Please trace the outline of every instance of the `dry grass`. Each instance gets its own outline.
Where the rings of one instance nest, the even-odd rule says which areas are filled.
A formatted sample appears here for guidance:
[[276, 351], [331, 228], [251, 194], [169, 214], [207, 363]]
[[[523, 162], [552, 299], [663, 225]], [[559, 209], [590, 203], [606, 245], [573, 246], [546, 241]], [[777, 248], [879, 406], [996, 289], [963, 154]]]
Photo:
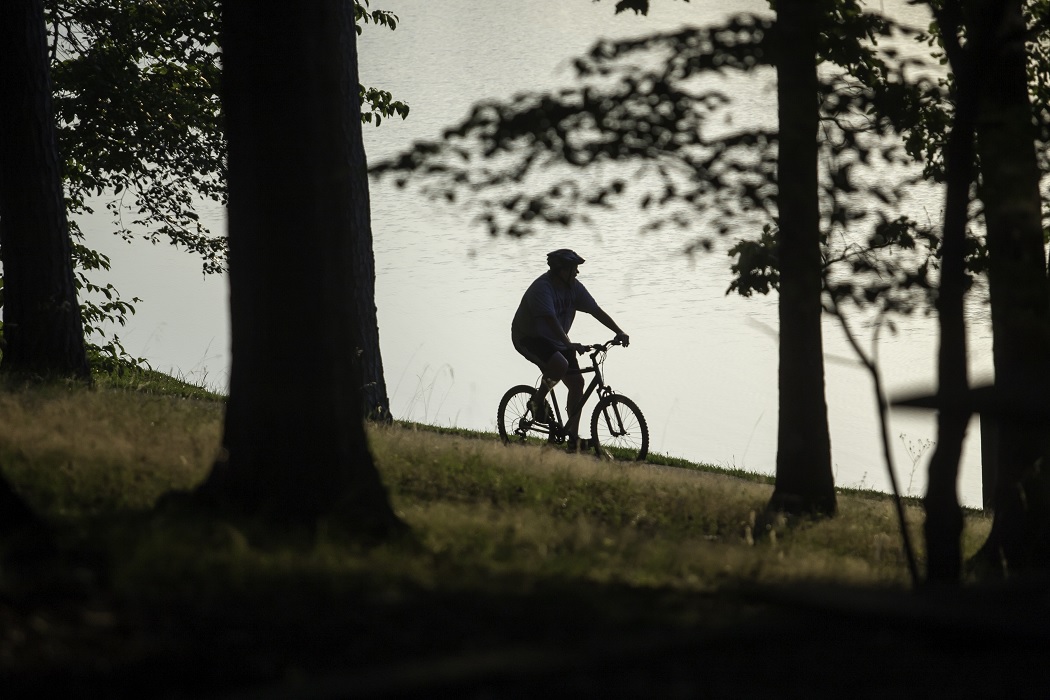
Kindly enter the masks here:
[[223, 405], [219, 402], [109, 389], [90, 390], [53, 384], [44, 388], [0, 392], [0, 467], [36, 507], [54, 516], [73, 516], [149, 508], [164, 491], [191, 487], [203, 477], [204, 471], [214, 456], [219, 443]]
[[[371, 437], [396, 508], [422, 537], [429, 551], [461, 562], [488, 563], [492, 571], [585, 577], [594, 581], [708, 590], [732, 582], [771, 583], [813, 579], [854, 584], [905, 585], [907, 575], [891, 501], [864, 495], [841, 495], [838, 518], [788, 524], [782, 521], [765, 533], [754, 532], [756, 516], [771, 495], [771, 486], [713, 472], [653, 466], [623, 466], [544, 449], [506, 448], [498, 443], [399, 430], [375, 430]], [[980, 515], [968, 518], [966, 547], [972, 553], [987, 533], [988, 520]], [[921, 511], [914, 505], [907, 507], [913, 541], [920, 541]]]
[[[169, 489], [189, 489], [205, 478], [220, 442], [223, 403], [219, 398], [181, 398], [140, 388], [0, 387], [0, 469], [51, 523], [54, 540], [40, 550], [31, 536], [4, 542], [0, 558], [0, 684], [10, 697], [70, 696], [94, 687], [97, 697], [140, 696], [202, 697], [271, 687], [288, 690], [316, 675], [322, 688], [334, 674], [356, 673], [391, 698], [407, 683], [421, 697], [466, 696], [453, 687], [504, 672], [517, 695], [524, 677], [540, 688], [568, 688], [553, 668], [615, 696], [629, 680], [654, 696], [713, 694], [683, 691], [679, 681], [690, 668], [700, 674], [695, 688], [734, 687], [741, 696], [769, 694], [747, 690], [781, 674], [787, 638], [828, 686], [827, 658], [855, 657], [858, 641], [868, 643], [864, 658], [886, 653], [888, 628], [864, 605], [839, 622], [790, 601], [761, 597], [798, 580], [848, 585], [803, 587], [807, 591], [848, 591], [869, 602], [908, 584], [890, 499], [870, 494], [842, 493], [836, 519], [776, 524], [756, 534], [756, 518], [773, 489], [768, 482], [699, 468], [611, 464], [551, 449], [505, 447], [489, 435], [458, 436], [397, 426], [369, 428], [373, 452], [395, 508], [416, 537], [368, 549], [332, 523], [310, 533], [276, 530], [261, 523], [153, 505]], [[988, 531], [988, 519], [973, 515], [968, 518], [965, 551], [972, 552]], [[926, 652], [930, 642], [923, 637], [897, 655], [898, 662]], [[832, 696], [856, 688], [855, 664]], [[907, 512], [917, 542], [921, 514], [913, 501]], [[340, 696], [365, 696], [351, 677]], [[755, 667], [754, 650], [777, 668]], [[712, 685], [713, 672], [730, 685]]]
[[[497, 440], [459, 437], [400, 427], [372, 428], [370, 435], [377, 462], [396, 509], [418, 535], [423, 551], [406, 552], [393, 546], [365, 552], [323, 535], [309, 546], [273, 547], [229, 523], [196, 531], [187, 545], [185, 532], [168, 532], [157, 521], [146, 531], [115, 535], [130, 581], [163, 580], [195, 570], [202, 576], [232, 577], [232, 572], [308, 571], [401, 578], [426, 587], [476, 586], [493, 577], [527, 582], [557, 579], [705, 591], [740, 583], [772, 583], [808, 580], [896, 586], [908, 583], [890, 500], [849, 494], [840, 496], [840, 514], [832, 520], [777, 524], [766, 532], [755, 533], [755, 518], [771, 494], [771, 485], [713, 472], [647, 465], [618, 465], [548, 449], [503, 447]], [[54, 386], [45, 389], [13, 390], [0, 394], [0, 467], [37, 509], [51, 517], [70, 521], [149, 509], [166, 490], [191, 488], [206, 476], [220, 440], [223, 403], [111, 389], [85, 390]], [[973, 552], [987, 533], [988, 519], [972, 515], [967, 522], [965, 550]], [[908, 511], [914, 541], [920, 542], [921, 513], [913, 504]]]

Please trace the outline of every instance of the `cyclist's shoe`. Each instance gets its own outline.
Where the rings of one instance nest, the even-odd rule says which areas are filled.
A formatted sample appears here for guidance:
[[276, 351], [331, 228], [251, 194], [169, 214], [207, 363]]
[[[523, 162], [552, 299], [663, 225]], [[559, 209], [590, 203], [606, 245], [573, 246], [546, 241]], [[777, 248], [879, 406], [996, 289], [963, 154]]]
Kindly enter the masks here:
[[544, 398], [539, 400], [535, 397], [529, 401], [529, 407], [532, 413], [534, 421], [543, 423], [547, 422], [546, 407], [546, 402]]

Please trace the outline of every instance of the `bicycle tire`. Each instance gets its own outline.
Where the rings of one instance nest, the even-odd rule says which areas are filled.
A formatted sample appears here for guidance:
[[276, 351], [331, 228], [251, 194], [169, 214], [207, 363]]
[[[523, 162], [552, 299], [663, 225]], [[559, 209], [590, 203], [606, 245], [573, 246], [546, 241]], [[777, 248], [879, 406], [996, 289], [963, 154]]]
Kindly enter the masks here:
[[528, 385], [517, 385], [508, 390], [501, 399], [497, 414], [497, 428], [503, 444], [528, 444], [533, 441], [536, 445], [548, 442], [553, 434], [549, 421], [553, 419], [554, 413], [549, 401], [545, 400], [548, 422], [540, 422], [533, 419], [529, 403], [535, 394], [535, 388]]
[[612, 394], [601, 399], [595, 408], [591, 420], [591, 434], [595, 441], [594, 448], [598, 457], [620, 461], [644, 461], [647, 455], [649, 442], [649, 430], [642, 412], [634, 401], [622, 395]]

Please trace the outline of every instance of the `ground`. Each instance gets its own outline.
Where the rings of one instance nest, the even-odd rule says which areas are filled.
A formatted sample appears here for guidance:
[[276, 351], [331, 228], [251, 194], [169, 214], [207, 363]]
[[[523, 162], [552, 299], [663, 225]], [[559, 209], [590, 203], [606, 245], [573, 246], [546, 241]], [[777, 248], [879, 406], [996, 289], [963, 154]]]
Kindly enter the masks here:
[[1038, 584], [949, 592], [872, 591], [813, 585], [698, 594], [568, 582], [525, 589], [511, 580], [494, 582], [491, 592], [456, 592], [375, 586], [352, 590], [311, 590], [308, 581], [292, 595], [246, 591], [183, 596], [174, 591], [167, 600], [114, 600], [90, 582], [66, 575], [0, 599], [0, 682], [4, 698], [72, 697], [377, 698], [396, 697], [529, 698], [547, 695], [663, 697], [1046, 697], [1050, 683], [1049, 587]]

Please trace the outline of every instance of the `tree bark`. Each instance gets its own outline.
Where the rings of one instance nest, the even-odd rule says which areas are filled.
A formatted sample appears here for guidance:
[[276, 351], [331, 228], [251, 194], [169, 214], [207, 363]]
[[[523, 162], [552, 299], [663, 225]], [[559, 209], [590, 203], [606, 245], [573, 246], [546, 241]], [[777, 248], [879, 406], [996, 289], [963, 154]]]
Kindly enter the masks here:
[[926, 513], [924, 529], [927, 546], [927, 579], [932, 582], [955, 584], [961, 575], [961, 537], [963, 522], [957, 491], [959, 462], [969, 417], [966, 335], [963, 301], [967, 285], [965, 266], [965, 243], [974, 159], [974, 129], [978, 102], [977, 85], [980, 56], [972, 44], [961, 47], [956, 37], [962, 19], [959, 4], [951, 0], [938, 12], [937, 19], [946, 38], [946, 48], [956, 80], [956, 111], [946, 148], [947, 184], [942, 243], [941, 279], [936, 303], [939, 319], [937, 445], [930, 461], [927, 491], [923, 501]]
[[360, 266], [358, 237], [367, 223], [367, 177], [363, 162], [356, 47], [351, 4], [338, 0], [317, 0], [288, 11], [287, 4], [268, 0], [229, 0], [223, 4], [224, 99], [229, 147], [229, 266], [232, 352], [231, 383], [224, 433], [225, 452], [200, 490], [230, 507], [267, 518], [312, 523], [327, 516], [350, 522], [363, 534], [382, 537], [401, 529], [371, 457], [364, 430], [360, 396], [360, 375], [354, 356], [360, 321], [355, 293]]
[[[353, 251], [351, 276], [356, 316], [355, 335], [351, 350], [359, 377], [357, 381], [364, 415], [368, 419], [387, 421], [392, 419], [385, 380], [380, 343], [375, 295], [376, 275], [370, 212], [370, 202], [367, 178], [355, 183], [355, 203], [351, 213], [355, 232], [352, 238]], [[356, 113], [361, 112], [355, 42], [350, 42], [345, 49], [348, 53], [341, 89], [349, 103], [347, 108]], [[361, 173], [367, 173], [367, 161], [362, 138], [350, 139], [350, 159], [354, 168]], [[349, 25], [343, 31], [357, 35], [352, 12], [344, 14]]]
[[0, 369], [33, 375], [89, 377], [89, 371], [71, 258], [71, 249], [56, 136], [42, 0], [4, 0], [0, 5], [0, 46], [4, 47], [0, 65], [0, 191], [0, 260], [3, 266], [3, 345]]
[[5, 536], [26, 528], [38, 522], [36, 515], [28, 505], [14, 489], [4, 476], [0, 472], [0, 537]]
[[1021, 0], [986, 0], [977, 4], [976, 26], [986, 29], [980, 45], [988, 49], [980, 59], [985, 68], [981, 87], [981, 107], [977, 127], [981, 174], [980, 195], [983, 201], [987, 232], [996, 393], [1019, 411], [1012, 414], [985, 414], [981, 420], [996, 420], [999, 432], [997, 462], [999, 471], [994, 488], [994, 518], [991, 532], [980, 556], [995, 568], [1006, 562], [1012, 569], [1050, 564], [1050, 517], [1047, 474], [1040, 470], [1039, 460], [1046, 452], [1049, 425], [1043, 409], [1050, 384], [1050, 307], [1041, 220], [1040, 175], [1034, 147], [1035, 134], [1028, 91], [1024, 37], [1025, 28]]
[[808, 0], [781, 0], [777, 4], [777, 55], [779, 139], [778, 178], [780, 300], [779, 395], [778, 442], [775, 489], [769, 508], [789, 512], [834, 514], [836, 505], [826, 408], [821, 325], [821, 267], [817, 169], [818, 87], [816, 70], [817, 24], [817, 4]]

